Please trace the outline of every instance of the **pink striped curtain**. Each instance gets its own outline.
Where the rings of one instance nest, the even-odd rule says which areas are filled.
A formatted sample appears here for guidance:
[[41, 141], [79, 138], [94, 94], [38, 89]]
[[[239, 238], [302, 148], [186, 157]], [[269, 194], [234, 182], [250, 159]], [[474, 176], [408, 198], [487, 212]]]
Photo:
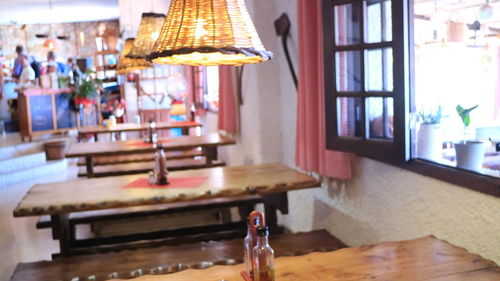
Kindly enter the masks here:
[[239, 122], [238, 117], [238, 111], [236, 95], [236, 89], [234, 81], [235, 75], [235, 67], [229, 66], [219, 66], [219, 101], [218, 122], [218, 126], [219, 130], [223, 130], [227, 132], [234, 133], [238, 132], [238, 127]]
[[324, 96], [323, 62], [322, 7], [321, 0], [298, 0], [299, 62], [299, 78], [298, 101], [296, 160], [296, 164], [304, 170], [318, 173], [331, 178], [348, 179], [352, 176], [350, 155], [342, 152], [327, 150], [326, 144]]

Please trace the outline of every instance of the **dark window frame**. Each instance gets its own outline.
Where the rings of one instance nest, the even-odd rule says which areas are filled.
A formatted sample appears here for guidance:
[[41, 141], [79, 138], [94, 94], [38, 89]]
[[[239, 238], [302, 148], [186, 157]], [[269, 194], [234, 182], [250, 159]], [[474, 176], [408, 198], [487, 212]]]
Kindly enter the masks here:
[[[414, 112], [414, 67], [414, 60], [413, 35], [413, 0], [392, 0], [392, 41], [390, 45], [393, 50], [394, 63], [393, 68], [394, 89], [391, 94], [370, 92], [370, 97], [385, 97], [389, 96], [394, 98], [394, 142], [366, 139], [346, 138], [338, 135], [337, 105], [336, 96], [367, 97], [363, 83], [361, 92], [336, 93], [335, 68], [335, 51], [350, 50], [362, 50], [362, 61], [364, 61], [364, 49], [386, 47], [388, 42], [376, 43], [363, 43], [346, 46], [335, 46], [334, 13], [334, 6], [359, 2], [363, 3], [364, 0], [323, 0], [324, 68], [326, 127], [327, 149], [350, 152], [373, 159], [417, 173], [497, 197], [500, 197], [500, 178], [477, 173], [420, 159], [411, 159], [411, 151], [409, 118], [410, 112]], [[365, 105], [363, 100], [361, 120], [365, 120]], [[364, 63], [362, 62], [361, 80], [364, 84]], [[364, 38], [364, 18], [361, 27], [361, 38]], [[361, 127], [366, 133], [366, 120]]]

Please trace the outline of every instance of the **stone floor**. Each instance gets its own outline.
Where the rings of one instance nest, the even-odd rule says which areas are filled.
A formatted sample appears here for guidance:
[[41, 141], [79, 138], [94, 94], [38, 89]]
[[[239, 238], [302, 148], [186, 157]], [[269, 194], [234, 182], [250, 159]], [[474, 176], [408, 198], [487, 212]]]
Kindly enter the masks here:
[[50, 182], [63, 181], [76, 178], [77, 168], [75, 163], [71, 163], [66, 172], [50, 176], [38, 178], [18, 184], [0, 187], [0, 281], [9, 280], [12, 273], [15, 267], [18, 262], [28, 262], [46, 259], [50, 259], [51, 253], [59, 251], [57, 242], [52, 239], [50, 230], [46, 229], [42, 230], [36, 230], [35, 225], [37, 217], [19, 218], [14, 218], [12, 212], [15, 207], [32, 185], [39, 183], [46, 183]]

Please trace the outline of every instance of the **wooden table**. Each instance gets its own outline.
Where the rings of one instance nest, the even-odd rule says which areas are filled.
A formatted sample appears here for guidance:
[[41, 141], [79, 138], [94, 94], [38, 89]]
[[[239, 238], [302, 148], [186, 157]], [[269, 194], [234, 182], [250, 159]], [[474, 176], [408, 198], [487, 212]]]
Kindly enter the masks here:
[[[176, 272], [183, 268], [202, 268], [216, 264], [223, 265], [243, 263], [242, 238], [228, 240], [216, 241], [206, 241], [202, 242], [172, 245], [159, 245], [154, 247], [137, 249], [125, 251], [60, 258], [50, 261], [42, 261], [18, 264], [12, 276], [10, 281], [48, 281], [61, 280], [65, 281], [78, 280], [85, 280], [104, 281], [112, 278], [134, 278], [152, 272], [159, 273]], [[276, 256], [293, 256], [318, 251], [322, 252], [331, 251], [346, 247], [347, 246], [324, 230], [319, 230], [311, 232], [290, 234], [278, 234], [271, 237]]]
[[[133, 154], [144, 153], [151, 153], [157, 150], [156, 146], [150, 145], [146, 145], [139, 140], [130, 140], [126, 141], [106, 142], [84, 143], [72, 143], [66, 153], [66, 157], [70, 158], [75, 157], [85, 157], [86, 163], [87, 177], [94, 177], [93, 167], [94, 168], [93, 158], [101, 156], [109, 156]], [[236, 144], [235, 140], [217, 133], [200, 136], [183, 136], [175, 138], [171, 138], [162, 144], [165, 151], [170, 151], [187, 150], [201, 147], [206, 160], [206, 165], [211, 166], [213, 161], [217, 160], [217, 147], [220, 146]]]
[[[145, 123], [141, 124], [129, 123], [123, 123], [121, 124], [116, 124], [113, 128], [108, 128], [104, 126], [100, 126], [98, 125], [81, 128], [78, 130], [79, 138], [83, 135], [90, 134], [94, 134], [95, 141], [98, 141], [98, 135], [104, 133], [134, 132], [147, 131], [149, 125]], [[193, 121], [172, 121], [170, 122], [160, 122], [156, 123], [156, 130], [164, 130], [176, 128], [181, 128], [183, 135], [189, 135], [189, 128], [195, 128], [203, 126], [201, 123]]]
[[[34, 185], [14, 210], [14, 217], [51, 215], [53, 236], [59, 240], [61, 254], [65, 256], [72, 255], [71, 250], [78, 245], [70, 228], [68, 218], [70, 213], [75, 212], [153, 205], [177, 202], [195, 202], [200, 200], [246, 196], [255, 194], [263, 196], [265, 208], [266, 222], [272, 226], [277, 225], [277, 208], [283, 213], [288, 213], [286, 192], [292, 190], [318, 187], [321, 183], [314, 178], [290, 168], [280, 163], [258, 165], [217, 168], [172, 172], [168, 177], [207, 177], [206, 181], [196, 188], [124, 188], [122, 187], [144, 175], [125, 176], [69, 181]], [[80, 245], [90, 245], [92, 241], [80, 242]]]
[[[432, 236], [408, 241], [394, 242], [386, 242], [373, 245], [354, 248], [346, 248], [331, 252], [319, 253], [317, 252], [295, 257], [278, 257], [275, 262], [275, 280], [282, 281], [302, 281], [306, 280], [337, 281], [366, 281], [371, 280], [390, 281], [500, 281], [500, 269], [496, 264], [477, 255], [470, 253], [443, 240], [439, 240]], [[229, 265], [227, 266], [215, 266], [204, 269], [189, 269], [175, 273], [163, 275], [152, 275], [131, 279], [137, 281], [190, 281], [194, 280], [201, 281], [241, 281], [240, 272], [245, 265]]]

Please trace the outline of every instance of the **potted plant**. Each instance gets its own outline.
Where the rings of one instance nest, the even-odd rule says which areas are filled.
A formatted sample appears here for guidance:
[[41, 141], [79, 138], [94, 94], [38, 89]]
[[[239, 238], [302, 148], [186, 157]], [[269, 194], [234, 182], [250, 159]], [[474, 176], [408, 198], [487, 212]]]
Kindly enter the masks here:
[[73, 97], [73, 101], [75, 105], [76, 109], [78, 109], [81, 107], [85, 108], [92, 107], [96, 103], [96, 99], [98, 95], [98, 91], [102, 88], [102, 81], [94, 78], [92, 74], [96, 74], [94, 72], [86, 71], [84, 76], [81, 80], [77, 82], [76, 89]]
[[435, 112], [425, 113], [423, 109], [419, 114], [420, 123], [420, 127], [417, 136], [417, 154], [419, 158], [426, 159], [436, 161], [442, 159], [443, 136], [440, 124], [444, 117], [442, 113], [442, 108], [440, 105]]
[[484, 157], [485, 147], [483, 142], [476, 140], [472, 136], [469, 140], [467, 136], [468, 135], [470, 122], [470, 113], [479, 106], [477, 105], [466, 109], [459, 105], [457, 105], [456, 110], [462, 121], [464, 126], [464, 137], [465, 139], [454, 144], [456, 155], [457, 167], [470, 170], [477, 171], [481, 171]]

